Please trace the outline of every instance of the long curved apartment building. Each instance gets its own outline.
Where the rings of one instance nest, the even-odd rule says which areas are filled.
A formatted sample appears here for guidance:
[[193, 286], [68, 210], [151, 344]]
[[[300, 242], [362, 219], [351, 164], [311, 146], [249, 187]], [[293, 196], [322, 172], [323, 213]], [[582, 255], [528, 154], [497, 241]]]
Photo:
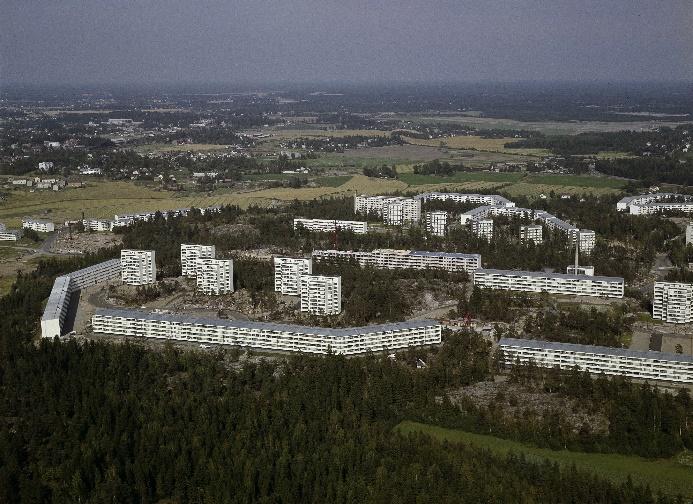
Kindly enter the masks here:
[[397, 249], [377, 249], [370, 252], [327, 250], [314, 250], [311, 257], [317, 261], [354, 260], [362, 267], [369, 266], [381, 269], [438, 269], [452, 272], [464, 271], [470, 274], [481, 267], [481, 256], [477, 254], [471, 254], [447, 252], [423, 251], [416, 251]]
[[323, 354], [332, 353], [350, 355], [419, 346], [439, 344], [441, 340], [442, 325], [432, 320], [419, 320], [397, 323], [338, 329], [271, 323], [193, 317], [170, 314], [156, 314], [133, 310], [98, 309], [92, 318], [93, 332], [117, 335], [239, 346], [263, 350]]
[[624, 294], [624, 279], [619, 277], [593, 276], [513, 270], [485, 269], [477, 269], [474, 273], [473, 284], [481, 288], [516, 291], [569, 295], [611, 298], [622, 298]]
[[671, 211], [680, 211], [686, 213], [693, 213], [693, 195], [688, 195], [672, 193], [651, 193], [634, 196], [623, 197], [617, 204], [617, 211], [629, 211], [630, 214], [639, 215], [655, 214], [660, 212]]
[[518, 361], [522, 363], [532, 362], [537, 366], [551, 368], [557, 366], [562, 369], [571, 369], [575, 367], [588, 373], [626, 376], [637, 379], [658, 380], [685, 383], [693, 383], [693, 356], [660, 352], [642, 351], [606, 347], [509, 338], [500, 338], [499, 346], [503, 353], [503, 361], [505, 365], [512, 366]]

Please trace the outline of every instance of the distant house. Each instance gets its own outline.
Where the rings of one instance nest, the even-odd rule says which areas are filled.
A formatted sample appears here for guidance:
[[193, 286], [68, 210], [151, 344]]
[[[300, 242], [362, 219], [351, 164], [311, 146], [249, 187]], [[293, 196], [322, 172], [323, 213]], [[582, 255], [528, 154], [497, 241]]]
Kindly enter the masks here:
[[38, 170], [43, 172], [47, 172], [55, 167], [53, 162], [39, 162], [38, 165]]

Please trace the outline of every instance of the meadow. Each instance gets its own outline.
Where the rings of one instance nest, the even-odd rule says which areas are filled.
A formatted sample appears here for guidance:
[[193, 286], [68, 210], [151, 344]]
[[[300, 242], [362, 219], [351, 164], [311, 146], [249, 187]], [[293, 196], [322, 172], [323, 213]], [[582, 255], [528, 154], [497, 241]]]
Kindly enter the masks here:
[[693, 497], [693, 468], [689, 454], [683, 453], [678, 458], [649, 460], [639, 457], [614, 454], [575, 452], [566, 450], [557, 451], [533, 446], [488, 435], [477, 434], [454, 429], [448, 429], [431, 425], [408, 421], [404, 421], [395, 427], [396, 431], [404, 435], [422, 433], [444, 442], [459, 443], [480, 447], [501, 455], [510, 453], [523, 454], [528, 458], [539, 461], [548, 460], [566, 467], [574, 465], [577, 469], [594, 473], [599, 476], [619, 483], [627, 481], [629, 475], [635, 483], [650, 486], [653, 490], [672, 495], [680, 494], [688, 498]]

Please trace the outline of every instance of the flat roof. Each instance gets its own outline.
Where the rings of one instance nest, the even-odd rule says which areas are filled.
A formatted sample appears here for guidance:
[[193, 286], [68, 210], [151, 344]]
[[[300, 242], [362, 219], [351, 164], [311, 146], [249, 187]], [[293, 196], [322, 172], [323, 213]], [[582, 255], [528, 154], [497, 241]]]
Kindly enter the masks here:
[[532, 277], [539, 278], [554, 278], [595, 281], [616, 282], [624, 283], [624, 279], [620, 277], [597, 276], [579, 275], [556, 273], [536, 272], [532, 271], [514, 270], [488, 269], [480, 268], [474, 271], [475, 273], [503, 275], [510, 276]]
[[481, 258], [480, 254], [459, 253], [455, 252], [447, 252], [425, 251], [411, 251], [409, 255], [416, 256], [439, 257], [459, 258], [464, 259], [472, 259]]
[[433, 326], [440, 326], [440, 323], [434, 320], [426, 319], [359, 327], [341, 328], [333, 328], [315, 327], [278, 323], [232, 320], [212, 318], [197, 317], [175, 314], [161, 314], [146, 312], [139, 310], [109, 309], [100, 308], [96, 310], [95, 315], [159, 321], [183, 323], [212, 326], [219, 326], [244, 329], [255, 329], [319, 335], [338, 337], [351, 337], [372, 332], [382, 332]]
[[640, 351], [627, 349], [590, 345], [576, 344], [514, 338], [501, 338], [498, 343], [501, 346], [526, 347], [540, 349], [608, 355], [637, 358], [663, 360], [688, 363], [693, 363], [693, 356], [680, 354], [651, 351]]

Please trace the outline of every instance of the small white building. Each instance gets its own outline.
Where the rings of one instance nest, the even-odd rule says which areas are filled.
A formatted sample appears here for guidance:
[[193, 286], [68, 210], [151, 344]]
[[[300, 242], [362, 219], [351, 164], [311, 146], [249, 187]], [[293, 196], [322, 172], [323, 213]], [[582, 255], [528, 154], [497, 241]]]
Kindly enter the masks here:
[[594, 266], [580, 266], [571, 265], [567, 266], [566, 273], [570, 275], [579, 275], [594, 276], [595, 269]]
[[180, 252], [181, 256], [181, 268], [183, 276], [194, 277], [197, 275], [198, 261], [200, 259], [215, 259], [215, 245], [183, 244], [181, 244], [181, 248]]
[[52, 162], [39, 162], [38, 165], [38, 170], [43, 172], [47, 172], [54, 168], [54, 163]]
[[49, 221], [43, 220], [38, 220], [27, 218], [23, 219], [22, 227], [26, 229], [31, 229], [38, 232], [44, 232], [46, 233], [55, 231], [55, 227], [53, 223]]
[[685, 283], [663, 282], [655, 282], [654, 286], [653, 307], [653, 318], [670, 323], [680, 324], [693, 322], [693, 284]]
[[336, 315], [341, 313], [341, 277], [334, 276], [302, 275], [300, 278], [300, 311], [318, 315]]
[[520, 239], [522, 243], [532, 242], [537, 245], [543, 243], [543, 229], [541, 225], [521, 225], [520, 228]]
[[493, 220], [489, 219], [482, 219], [478, 220], [471, 220], [471, 229], [473, 233], [477, 236], [486, 240], [487, 241], [491, 241], [493, 234]]
[[275, 291], [285, 295], [299, 296], [301, 293], [301, 284], [300, 280], [302, 275], [310, 275], [312, 272], [312, 263], [311, 259], [301, 258], [279, 257], [274, 257], [275, 279]]
[[224, 260], [220, 259], [202, 258], [197, 260], [196, 273], [198, 290], [209, 295], [218, 295], [231, 293], [234, 291], [233, 282], [233, 261], [230, 259]]
[[430, 211], [425, 213], [425, 229], [434, 236], [444, 237], [447, 231], [448, 215], [446, 211]]
[[685, 233], [686, 244], [693, 244], [693, 223], [689, 223], [686, 228], [686, 235]]
[[20, 239], [22, 235], [21, 231], [15, 230], [4, 230], [0, 231], [0, 241], [16, 241]]
[[121, 277], [124, 284], [138, 286], [152, 284], [156, 282], [156, 275], [155, 250], [143, 250], [123, 249], [121, 252]]

